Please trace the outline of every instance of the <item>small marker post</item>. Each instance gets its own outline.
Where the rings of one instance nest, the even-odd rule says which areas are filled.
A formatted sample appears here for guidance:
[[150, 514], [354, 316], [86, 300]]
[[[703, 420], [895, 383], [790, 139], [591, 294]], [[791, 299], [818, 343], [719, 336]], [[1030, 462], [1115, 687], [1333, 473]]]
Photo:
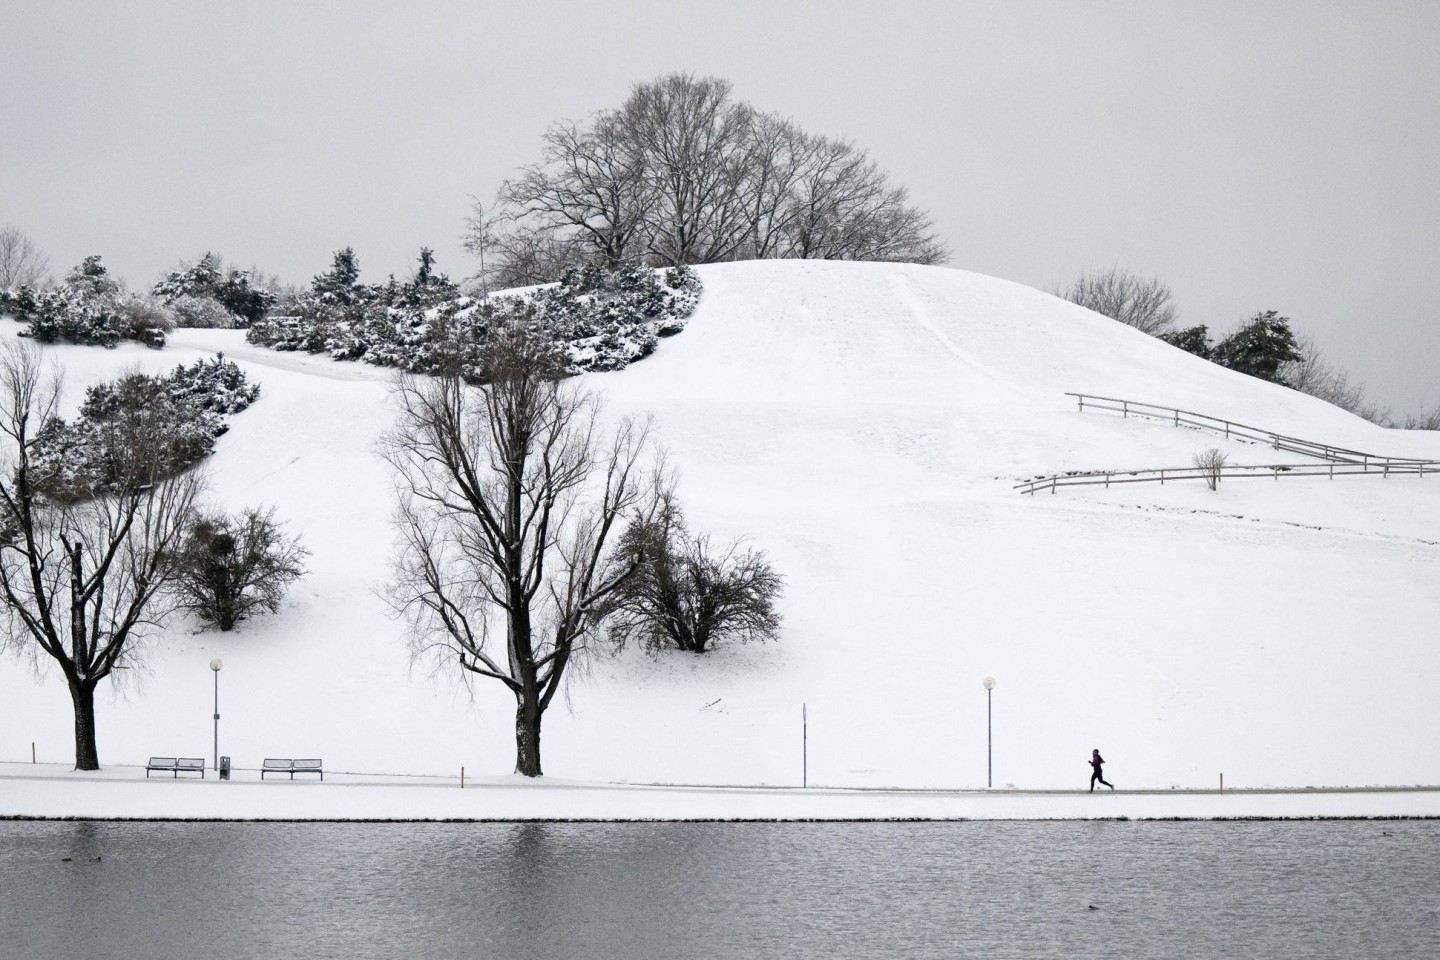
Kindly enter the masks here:
[[465, 767], [462, 765], [460, 769], [460, 786], [463, 790], [465, 786]]
[[1224, 775], [1222, 771], [1219, 775], [1219, 789], [1222, 794], [1224, 791]]
[[36, 764], [36, 747], [35, 742], [32, 741], [32, 764]]
[[807, 705], [802, 702], [802, 788], [808, 787], [808, 724]]

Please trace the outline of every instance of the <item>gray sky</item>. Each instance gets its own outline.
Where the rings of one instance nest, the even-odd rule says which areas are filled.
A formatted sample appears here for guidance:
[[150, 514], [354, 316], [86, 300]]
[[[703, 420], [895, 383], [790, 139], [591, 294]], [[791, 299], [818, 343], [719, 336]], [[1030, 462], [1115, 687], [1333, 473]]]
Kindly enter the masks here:
[[788, 115], [809, 131], [856, 140], [929, 210], [953, 253], [951, 265], [1050, 289], [1084, 271], [1116, 264], [1169, 282], [1187, 325], [1203, 323], [1222, 333], [1256, 311], [1276, 308], [1317, 339], [1325, 355], [1399, 412], [1440, 405], [1440, 2], [1263, 2], [874, 2], [791, 0], [388, 3], [79, 3], [0, 0], [0, 222], [23, 228], [61, 271], [94, 252], [136, 287], [209, 249], [301, 283], [326, 267], [335, 248], [354, 246], [368, 281], [408, 272], [422, 244], [435, 248], [442, 268], [457, 278], [475, 269], [458, 242], [472, 194], [488, 201], [507, 174], [538, 157], [540, 132], [552, 121], [619, 105], [633, 83], [680, 70], [729, 78], [740, 100]]

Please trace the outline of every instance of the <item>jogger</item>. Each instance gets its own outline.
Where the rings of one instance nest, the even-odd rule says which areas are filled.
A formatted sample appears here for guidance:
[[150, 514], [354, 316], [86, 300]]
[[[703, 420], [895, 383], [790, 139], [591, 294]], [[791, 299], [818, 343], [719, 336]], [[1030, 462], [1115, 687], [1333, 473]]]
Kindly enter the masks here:
[[1113, 791], [1115, 787], [1103, 778], [1102, 767], [1104, 760], [1097, 749], [1092, 750], [1092, 756], [1089, 762], [1092, 767], [1092, 774], [1090, 782], [1090, 791], [1093, 793], [1096, 781], [1108, 787]]

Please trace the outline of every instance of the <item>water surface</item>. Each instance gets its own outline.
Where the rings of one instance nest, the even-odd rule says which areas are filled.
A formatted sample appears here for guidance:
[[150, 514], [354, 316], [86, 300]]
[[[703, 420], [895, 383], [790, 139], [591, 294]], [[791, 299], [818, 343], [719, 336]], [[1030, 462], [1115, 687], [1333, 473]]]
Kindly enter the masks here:
[[1059, 957], [1082, 951], [1108, 957], [1440, 957], [1440, 821], [1247, 822], [1107, 822], [856, 824], [392, 824], [0, 822], [0, 957], [33, 960], [97, 958], [422, 958]]

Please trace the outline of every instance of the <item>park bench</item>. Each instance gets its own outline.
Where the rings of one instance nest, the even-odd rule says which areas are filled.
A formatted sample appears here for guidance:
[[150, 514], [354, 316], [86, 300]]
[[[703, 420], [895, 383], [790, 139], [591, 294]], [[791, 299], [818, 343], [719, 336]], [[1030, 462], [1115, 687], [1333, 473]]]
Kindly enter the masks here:
[[200, 758], [149, 757], [146, 768], [146, 775], [147, 779], [152, 771], [163, 772], [171, 772], [173, 777], [178, 779], [179, 772], [198, 772], [203, 779], [205, 775], [205, 767], [204, 760]]
[[263, 781], [267, 773], [288, 773], [292, 781], [296, 773], [316, 773], [323, 782], [322, 759], [293, 759], [267, 758], [263, 761], [261, 773]]

